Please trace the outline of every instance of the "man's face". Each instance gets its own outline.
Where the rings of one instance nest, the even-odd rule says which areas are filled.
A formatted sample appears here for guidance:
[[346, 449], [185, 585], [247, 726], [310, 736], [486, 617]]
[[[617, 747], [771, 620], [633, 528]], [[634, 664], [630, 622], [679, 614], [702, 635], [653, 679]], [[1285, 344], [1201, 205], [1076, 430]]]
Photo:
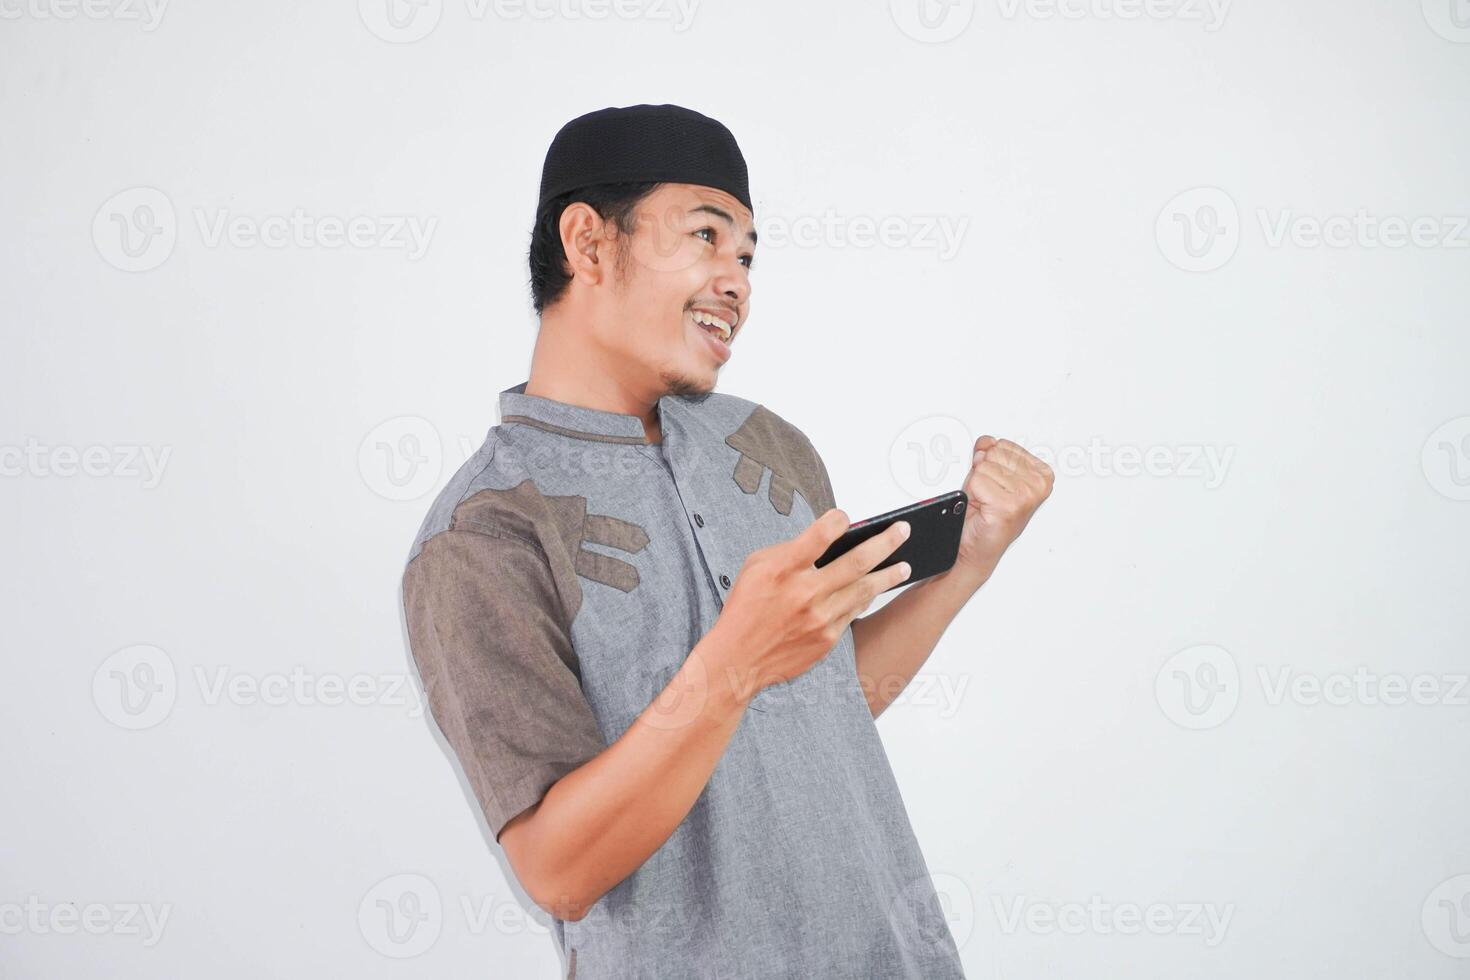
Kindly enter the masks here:
[[667, 393], [699, 394], [714, 390], [719, 368], [730, 355], [731, 348], [720, 340], [721, 331], [700, 321], [723, 320], [737, 338], [749, 315], [750, 269], [756, 247], [752, 213], [727, 192], [698, 185], [666, 183], [639, 203], [635, 213], [636, 229], [620, 254], [611, 297], [618, 310], [612, 320], [617, 335], [602, 340], [658, 374]]

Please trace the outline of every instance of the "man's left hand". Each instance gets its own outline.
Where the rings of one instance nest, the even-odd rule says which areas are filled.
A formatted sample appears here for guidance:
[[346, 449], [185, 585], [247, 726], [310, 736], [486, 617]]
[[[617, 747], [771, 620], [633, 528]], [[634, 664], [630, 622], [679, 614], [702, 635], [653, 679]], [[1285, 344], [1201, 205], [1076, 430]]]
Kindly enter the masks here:
[[963, 487], [967, 495], [967, 506], [959, 551], [954, 571], [975, 576], [982, 582], [990, 576], [1008, 546], [1019, 536], [1036, 510], [1050, 494], [1054, 480], [1053, 469], [1015, 442], [984, 435], [975, 442], [972, 467]]

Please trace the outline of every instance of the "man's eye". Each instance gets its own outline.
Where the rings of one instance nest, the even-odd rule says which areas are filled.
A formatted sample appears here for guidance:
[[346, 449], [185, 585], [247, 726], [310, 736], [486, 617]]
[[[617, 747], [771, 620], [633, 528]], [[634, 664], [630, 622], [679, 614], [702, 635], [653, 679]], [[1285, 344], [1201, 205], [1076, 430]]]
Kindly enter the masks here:
[[705, 227], [697, 230], [694, 234], [701, 236], [708, 232], [709, 238], [705, 240], [712, 242], [715, 240], [715, 230], [711, 227]]
[[753, 255], [745, 255], [740, 258], [746, 268], [749, 269], [753, 266]]

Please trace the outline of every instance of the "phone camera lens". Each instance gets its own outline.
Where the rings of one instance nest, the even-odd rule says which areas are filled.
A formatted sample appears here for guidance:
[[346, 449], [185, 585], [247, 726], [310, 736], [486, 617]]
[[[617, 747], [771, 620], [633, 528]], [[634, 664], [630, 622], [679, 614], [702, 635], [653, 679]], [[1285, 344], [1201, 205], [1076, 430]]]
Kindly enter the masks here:
[[954, 505], [954, 511], [956, 514], [960, 513], [963, 509], [965, 505], [965, 500], [957, 500]]

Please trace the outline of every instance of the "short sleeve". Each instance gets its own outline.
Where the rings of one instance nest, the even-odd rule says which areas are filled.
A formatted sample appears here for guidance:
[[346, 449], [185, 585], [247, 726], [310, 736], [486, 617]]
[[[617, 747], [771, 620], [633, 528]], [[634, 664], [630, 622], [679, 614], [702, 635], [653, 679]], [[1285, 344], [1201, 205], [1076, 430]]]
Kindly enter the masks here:
[[796, 429], [806, 454], [803, 467], [805, 480], [801, 485], [811, 487], [812, 497], [810, 504], [814, 517], [819, 517], [828, 510], [837, 506], [831, 480], [824, 462], [811, 441], [801, 430]]
[[813, 454], [816, 460], [817, 478], [817, 492], [822, 508], [817, 512], [817, 516], [836, 506], [835, 495], [827, 469], [821, 457], [813, 447]]
[[566, 618], [550, 570], [536, 545], [514, 536], [459, 529], [444, 531], [430, 538], [405, 570], [403, 592], [410, 645], [432, 714], [461, 764], [496, 839], [510, 819], [539, 801], [556, 781], [596, 756], [606, 747], [579, 681]]

